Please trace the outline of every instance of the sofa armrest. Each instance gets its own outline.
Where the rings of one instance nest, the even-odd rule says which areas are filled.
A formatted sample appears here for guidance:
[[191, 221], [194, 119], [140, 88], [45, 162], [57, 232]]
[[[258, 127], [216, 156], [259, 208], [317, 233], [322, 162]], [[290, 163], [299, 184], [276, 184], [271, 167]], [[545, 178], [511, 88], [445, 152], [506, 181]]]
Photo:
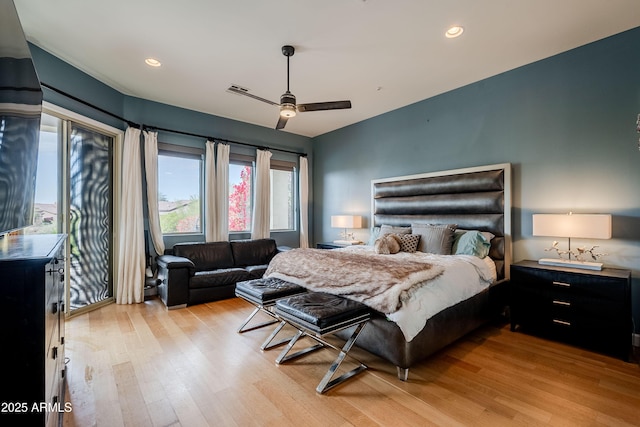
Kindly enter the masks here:
[[158, 294], [168, 309], [177, 308], [181, 308], [187, 305], [189, 297], [189, 282], [192, 269], [196, 266], [187, 258], [170, 255], [163, 255], [157, 258], [158, 272]]
[[181, 268], [195, 268], [195, 264], [187, 258], [171, 255], [163, 255], [157, 258], [157, 264], [168, 269]]

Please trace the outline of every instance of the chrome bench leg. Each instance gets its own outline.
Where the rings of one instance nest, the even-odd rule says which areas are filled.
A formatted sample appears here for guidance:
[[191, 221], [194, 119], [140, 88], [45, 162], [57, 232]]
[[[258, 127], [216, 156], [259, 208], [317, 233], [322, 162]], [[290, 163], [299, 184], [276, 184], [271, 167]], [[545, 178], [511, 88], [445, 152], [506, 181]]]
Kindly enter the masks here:
[[276, 360], [276, 364], [281, 364], [287, 361], [294, 359], [321, 348], [323, 348], [323, 344], [318, 343], [314, 345], [298, 351], [288, 356], [288, 354], [300, 337], [306, 335], [304, 331], [299, 330], [291, 339], [286, 347], [282, 351]]
[[285, 320], [280, 322], [280, 323], [269, 336], [264, 342], [261, 346], [261, 350], [268, 350], [272, 348], [280, 346], [291, 341], [292, 337], [285, 338], [272, 344], [271, 343], [286, 324]]
[[258, 312], [263, 311], [273, 317], [273, 315], [268, 312], [260, 307], [256, 307], [253, 311], [249, 316], [238, 329], [236, 332], [241, 333], [257, 329], [274, 324], [278, 322], [278, 320], [272, 320], [261, 323], [251, 327], [245, 328], [247, 324], [251, 321]]
[[331, 379], [348, 354], [366, 323], [367, 322], [362, 322], [357, 327], [351, 336], [343, 346], [338, 356], [332, 364], [327, 372], [316, 388], [316, 391], [321, 394], [325, 392], [362, 371], [368, 368], [366, 365], [360, 362], [359, 361], [359, 366], [351, 370], [332, 380]]

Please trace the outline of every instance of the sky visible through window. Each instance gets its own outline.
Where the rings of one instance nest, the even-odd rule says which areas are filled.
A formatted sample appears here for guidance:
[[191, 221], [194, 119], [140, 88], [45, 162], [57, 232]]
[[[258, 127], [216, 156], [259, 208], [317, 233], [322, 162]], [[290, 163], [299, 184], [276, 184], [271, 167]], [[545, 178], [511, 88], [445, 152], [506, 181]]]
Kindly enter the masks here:
[[58, 149], [57, 134], [53, 132], [47, 132], [41, 131], [39, 138], [38, 172], [38, 176], [44, 177], [36, 180], [36, 189], [35, 202], [45, 204], [53, 204], [57, 202], [58, 170]]
[[191, 197], [200, 198], [199, 186], [200, 176], [200, 162], [193, 159], [162, 155], [158, 155], [158, 186], [160, 194], [160, 198], [169, 201], [189, 200]]
[[[185, 200], [192, 196], [199, 197], [199, 191], [193, 194], [185, 194], [185, 189], [192, 188], [194, 182], [199, 182], [200, 176], [200, 169], [199, 162], [195, 162], [190, 159], [186, 159], [170, 156], [158, 155], [158, 172], [159, 170], [158, 182], [161, 194], [169, 201]], [[240, 181], [239, 173], [229, 173], [230, 184], [230, 188]], [[234, 167], [234, 165], [230, 165], [230, 169]], [[198, 191], [198, 188], [193, 189]]]

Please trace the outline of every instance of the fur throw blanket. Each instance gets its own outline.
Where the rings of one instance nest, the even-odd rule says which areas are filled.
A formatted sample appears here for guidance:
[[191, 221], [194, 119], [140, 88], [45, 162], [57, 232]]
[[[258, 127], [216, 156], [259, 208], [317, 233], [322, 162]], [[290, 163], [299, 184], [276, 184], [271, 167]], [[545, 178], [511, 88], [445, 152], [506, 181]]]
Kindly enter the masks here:
[[264, 276], [278, 278], [304, 287], [312, 291], [324, 292], [345, 297], [360, 302], [382, 313], [392, 313], [400, 309], [403, 301], [409, 298], [416, 289], [427, 281], [436, 277], [444, 271], [443, 267], [413, 260], [408, 260], [398, 256], [381, 255], [369, 252], [359, 253], [337, 250], [307, 249], [294, 249], [276, 255], [271, 261]]

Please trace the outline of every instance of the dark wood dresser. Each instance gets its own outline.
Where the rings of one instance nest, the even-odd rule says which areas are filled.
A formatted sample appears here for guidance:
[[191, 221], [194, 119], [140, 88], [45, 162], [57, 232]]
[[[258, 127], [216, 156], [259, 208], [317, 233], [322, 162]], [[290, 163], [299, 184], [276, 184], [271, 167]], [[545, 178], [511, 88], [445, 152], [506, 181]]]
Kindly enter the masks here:
[[3, 425], [60, 425], [64, 408], [65, 368], [64, 343], [64, 245], [65, 235], [33, 235], [29, 236], [10, 236], [0, 240], [0, 310], [5, 340], [2, 353], [3, 365], [6, 371], [0, 398], [0, 419]]
[[621, 358], [628, 361], [631, 350], [632, 322], [631, 309], [631, 271], [622, 269], [604, 268], [600, 271], [541, 265], [534, 261], [521, 261], [511, 266], [511, 299], [511, 330], [520, 330], [573, 344]]

